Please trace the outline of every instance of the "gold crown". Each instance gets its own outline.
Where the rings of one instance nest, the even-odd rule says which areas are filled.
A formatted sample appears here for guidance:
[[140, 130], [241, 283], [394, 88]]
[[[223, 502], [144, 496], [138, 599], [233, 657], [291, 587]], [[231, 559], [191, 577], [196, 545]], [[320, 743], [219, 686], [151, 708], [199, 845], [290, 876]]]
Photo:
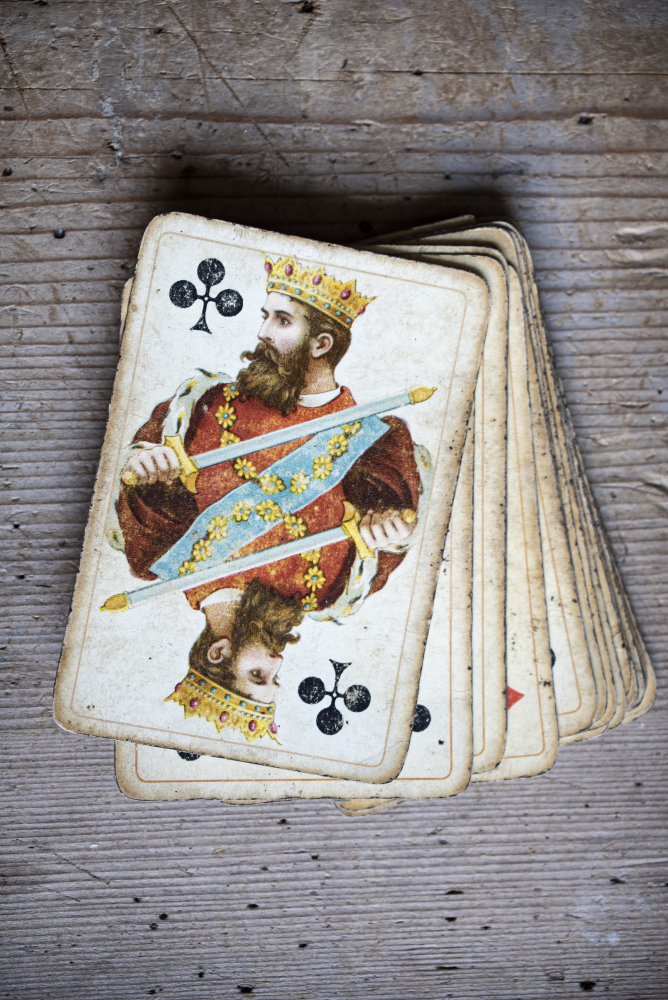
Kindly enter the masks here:
[[366, 307], [375, 297], [368, 298], [357, 292], [355, 280], [342, 282], [324, 273], [322, 266], [314, 269], [300, 265], [293, 257], [285, 257], [274, 262], [265, 255], [265, 270], [267, 274], [267, 292], [280, 292], [312, 306], [348, 328], [359, 315], [365, 312]]
[[266, 734], [277, 743], [277, 728], [274, 718], [274, 705], [256, 704], [250, 699], [230, 691], [191, 669], [183, 680], [175, 685], [175, 690], [164, 700], [174, 702], [182, 706], [186, 718], [198, 716], [214, 724], [218, 732], [230, 728], [241, 731], [250, 743]]

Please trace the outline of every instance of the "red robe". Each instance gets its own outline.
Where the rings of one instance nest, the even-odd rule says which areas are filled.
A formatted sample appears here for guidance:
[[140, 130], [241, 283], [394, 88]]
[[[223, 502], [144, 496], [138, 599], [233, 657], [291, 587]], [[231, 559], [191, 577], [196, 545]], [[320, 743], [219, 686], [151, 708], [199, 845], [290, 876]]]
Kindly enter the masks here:
[[[202, 511], [244, 482], [228, 461], [200, 470], [197, 480], [197, 495], [190, 494], [180, 482], [168, 485], [160, 483], [136, 488], [122, 486], [118, 504], [119, 521], [125, 540], [126, 555], [133, 574], [147, 580], [156, 579], [149, 567], [179, 539]], [[396, 417], [383, 418], [390, 428], [354, 465], [341, 482], [298, 512], [312, 534], [341, 524], [343, 499], [349, 500], [362, 514], [371, 509], [416, 509], [421, 485], [408, 425]], [[242, 440], [355, 406], [353, 396], [345, 387], [335, 399], [318, 408], [296, 406], [287, 417], [256, 399], [234, 398], [230, 403], [237, 418], [228, 430]], [[198, 586], [186, 591], [186, 597], [196, 610], [204, 598], [222, 588], [244, 588], [255, 576], [287, 596], [305, 596], [309, 593], [303, 577], [310, 564], [303, 556], [294, 556], [256, 569]], [[222, 428], [215, 415], [218, 408], [227, 404], [222, 383], [205, 392], [193, 411], [184, 443], [187, 453], [195, 455], [220, 447]], [[316, 594], [319, 610], [334, 603], [344, 590], [356, 555], [353, 541], [346, 539], [322, 549], [318, 565], [325, 579]], [[134, 440], [162, 444], [162, 427], [170, 400], [157, 405], [148, 421], [136, 434]], [[258, 473], [303, 444], [307, 437], [248, 455]], [[293, 540], [280, 520], [268, 532], [238, 551], [239, 556]], [[378, 571], [370, 592], [378, 591], [403, 558], [403, 553], [379, 552]], [[258, 500], [275, 499], [280, 505], [280, 494], [267, 498], [258, 489]]]

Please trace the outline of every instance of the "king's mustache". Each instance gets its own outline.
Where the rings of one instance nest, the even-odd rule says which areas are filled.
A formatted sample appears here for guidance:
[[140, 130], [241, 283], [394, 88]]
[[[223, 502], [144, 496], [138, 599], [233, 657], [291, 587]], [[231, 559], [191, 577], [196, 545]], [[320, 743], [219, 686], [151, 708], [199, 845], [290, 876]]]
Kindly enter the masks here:
[[242, 353], [241, 358], [251, 360], [268, 360], [278, 365], [282, 359], [282, 355], [280, 351], [272, 345], [264, 342], [260, 342], [253, 351], [247, 350]]
[[284, 354], [271, 344], [262, 342], [252, 351], [247, 350], [241, 353], [241, 359], [251, 363], [256, 362], [264, 363], [273, 367], [280, 376], [289, 376], [302, 367], [299, 363], [302, 359], [302, 353], [298, 348]]
[[241, 397], [254, 397], [266, 404], [280, 410], [286, 416], [297, 402], [302, 391], [310, 358], [309, 344], [307, 340], [300, 345], [285, 353], [279, 351], [274, 345], [263, 342], [259, 343], [253, 351], [244, 351], [241, 355], [242, 360], [249, 362], [248, 367], [238, 373], [237, 382]]

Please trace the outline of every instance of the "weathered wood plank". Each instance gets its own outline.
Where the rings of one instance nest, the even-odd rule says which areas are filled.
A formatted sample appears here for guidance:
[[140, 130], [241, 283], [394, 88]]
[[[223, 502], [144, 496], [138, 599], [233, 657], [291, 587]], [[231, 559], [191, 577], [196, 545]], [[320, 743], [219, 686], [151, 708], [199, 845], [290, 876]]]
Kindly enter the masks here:
[[[299, 185], [299, 195], [287, 189], [269, 194], [265, 189], [254, 196], [240, 184], [236, 194], [223, 183], [221, 193], [216, 198], [183, 197], [177, 193], [167, 201], [142, 199], [138, 202], [81, 202], [73, 198], [70, 204], [35, 205], [4, 209], [0, 215], [0, 232], [7, 235], [47, 231], [52, 238], [54, 228], [63, 228], [72, 234], [81, 231], [110, 230], [116, 227], [126, 231], [145, 227], [148, 219], [167, 210], [207, 214], [216, 209], [224, 217], [276, 212], [277, 200], [281, 196], [282, 211], [296, 222], [303, 223], [314, 219], [325, 224], [336, 219], [336, 209], [344, 198], [346, 207], [368, 212], [369, 207], [377, 208], [378, 201], [391, 205], [386, 179], [382, 177], [352, 176], [350, 185], [340, 185], [337, 179], [320, 181], [321, 192], [316, 207], [308, 185]], [[511, 209], [528, 223], [608, 222], [612, 216], [615, 223], [644, 221], [644, 225], [661, 224], [654, 229], [664, 229], [663, 238], [668, 237], [668, 187], [662, 197], [562, 197], [558, 195], [527, 197], [517, 194], [506, 202], [506, 211]], [[475, 215], [487, 214], [503, 197], [503, 192], [496, 190], [492, 196], [487, 188], [484, 192], [468, 191], [467, 202]], [[432, 196], [426, 183], [421, 194], [410, 195], [415, 207], [419, 211]], [[442, 180], [434, 186], [434, 193], [441, 197], [452, 197], [452, 192], [445, 190]], [[405, 196], [401, 188], [394, 196]]]
[[[457, 70], [405, 67], [380, 70], [370, 66], [339, 66], [323, 73], [317, 66], [310, 71], [276, 66], [276, 76], [255, 78], [252, 65], [225, 70], [194, 60], [190, 39], [176, 37], [168, 67], [147, 82], [137, 73], [131, 87], [117, 84], [123, 68], [120, 50], [115, 64], [84, 88], [53, 89], [34, 63], [48, 63], [37, 39], [21, 54], [24, 65], [30, 61], [22, 93], [31, 118], [44, 116], [44, 103], [48, 101], [49, 117], [138, 117], [149, 113], [170, 119], [175, 104], [188, 104], [188, 116], [210, 118], [213, 107], [227, 119], [238, 119], [250, 108], [262, 104], [264, 121], [284, 121], [288, 107], [296, 118], [322, 122], [342, 122], [341, 109], [358, 103], [366, 118], [400, 123], [415, 121], [458, 123], [465, 107], [467, 120], [490, 121], [560, 118], [595, 111], [597, 115], [628, 116], [630, 106], [641, 117], [661, 117], [665, 103], [665, 67], [657, 72], [577, 73], [552, 74], [538, 71], [465, 73]], [[0, 95], [3, 105], [13, 100], [7, 73]], [[23, 108], [12, 104], [12, 118], [21, 119]], [[61, 51], [65, 59], [71, 56], [60, 44], [57, 49], [45, 46], [47, 51]]]
[[306, 198], [365, 196], [411, 195], [423, 197], [442, 194], [489, 199], [491, 190], [497, 198], [512, 197], [530, 215], [532, 198], [538, 210], [543, 202], [564, 204], [569, 198], [575, 212], [582, 205], [583, 218], [597, 219], [599, 203], [606, 199], [614, 199], [607, 212], [622, 220], [628, 211], [635, 218], [634, 206], [647, 210], [651, 214], [641, 216], [653, 222], [652, 210], [668, 195], [666, 176], [637, 178], [612, 175], [597, 178], [595, 195], [590, 178], [560, 178], [502, 174], [492, 170], [456, 174], [440, 171], [410, 171], [382, 162], [374, 170], [338, 172], [335, 163], [322, 173], [314, 172], [296, 182], [294, 177], [248, 176], [242, 171], [223, 171], [214, 177], [183, 176], [167, 179], [155, 177], [134, 179], [134, 169], [124, 170], [122, 176], [114, 175], [77, 182], [69, 179], [50, 182], [12, 177], [2, 183], [3, 225], [11, 232], [10, 220], [21, 219], [20, 229], [48, 225], [42, 216], [34, 222], [45, 202], [66, 213], [74, 205], [86, 205], [85, 213], [103, 218], [112, 205], [122, 205], [129, 213], [144, 205], [154, 203], [160, 211], [165, 203], [201, 202], [204, 208], [221, 200], [276, 197], [280, 196]]
[[277, 123], [257, 119], [254, 125], [243, 127], [245, 118], [216, 120], [180, 116], [177, 120], [71, 118], [4, 122], [4, 157], [44, 156], [103, 155], [107, 159], [111, 147], [118, 165], [128, 156], [155, 156], [157, 149], [166, 156], [180, 161], [187, 155], [211, 154], [212, 150], [234, 150], [237, 155], [264, 152], [268, 169], [286, 154], [315, 150], [337, 156], [343, 151], [383, 153], [390, 163], [395, 153], [441, 152], [514, 155], [560, 153], [599, 154], [635, 150], [640, 157], [665, 152], [668, 121], [662, 118], [648, 118], [592, 116], [590, 123], [579, 124], [580, 114], [575, 112], [565, 120], [524, 120], [439, 123], [419, 122], [397, 123], [368, 119], [360, 108], [360, 116], [343, 124], [328, 121]]
[[418, 152], [399, 148], [391, 150], [391, 160], [386, 147], [378, 155], [340, 149], [333, 153], [314, 146], [306, 152], [282, 151], [282, 159], [270, 164], [265, 153], [236, 154], [228, 149], [172, 154], [169, 150], [136, 156], [125, 152], [120, 162], [109, 147], [92, 160], [84, 154], [51, 155], [47, 152], [29, 156], [16, 155], [10, 158], [3, 150], [3, 164], [11, 167], [12, 175], [2, 177], [3, 202], [9, 199], [13, 190], [23, 193], [23, 182], [46, 182], [50, 201], [69, 190], [68, 182], [76, 181], [75, 193], [82, 195], [92, 184], [93, 190], [106, 190], [105, 186], [128, 192], [136, 199], [145, 191], [168, 189], [170, 181], [187, 179], [191, 185], [242, 175], [251, 183], [267, 182], [269, 168], [274, 179], [303, 174], [306, 181], [322, 176], [391, 172], [397, 183], [403, 183], [406, 176], [435, 174], [452, 181], [485, 178], [503, 183], [509, 177], [513, 193], [531, 184], [551, 192], [562, 181], [580, 182], [591, 185], [593, 177], [604, 182], [613, 179], [642, 191], [644, 183], [653, 179], [665, 186], [668, 169], [668, 155], [663, 152], [618, 151], [601, 153], [581, 152], [530, 153], [527, 149], [509, 157], [507, 152], [492, 148], [487, 151], [424, 148]]
[[[11, 278], [27, 284], [34, 265], [36, 280], [45, 272], [42, 266], [46, 261], [62, 263], [64, 281], [76, 274], [92, 273], [103, 262], [108, 270], [111, 261], [118, 261], [116, 275], [125, 279], [130, 276], [132, 263], [135, 259], [143, 227], [132, 230], [106, 229], [101, 243], [99, 230], [75, 230], [63, 239], [54, 239], [53, 232], [45, 232], [35, 235], [13, 235], [5, 237], [0, 245], [0, 278]], [[303, 219], [311, 216], [312, 222], [296, 223], [294, 206], [280, 199], [267, 202], [265, 217], [269, 216], [269, 228], [288, 228], [295, 235], [317, 238], [325, 231], [337, 236], [341, 242], [354, 242], [373, 229], [380, 234], [389, 231], [391, 226], [402, 225], [413, 210], [423, 219], [432, 204], [435, 215], [444, 212], [449, 199], [442, 197], [418, 204], [415, 199], [393, 203], [388, 199], [385, 210], [371, 199], [358, 202], [350, 198], [340, 208], [339, 217], [335, 219], [335, 204], [320, 204], [317, 221], [313, 219], [312, 204], [305, 202], [298, 209]], [[668, 243], [668, 225], [652, 223], [633, 226], [627, 221], [576, 223], [559, 222], [555, 216], [549, 224], [526, 221], [521, 227], [531, 246], [541, 250], [569, 250], [574, 253], [605, 248], [618, 250], [629, 229], [638, 232], [636, 243], [642, 245], [644, 241], [643, 229], [653, 231], [651, 245], [663, 249]], [[238, 203], [230, 202], [230, 210], [225, 215], [228, 221], [238, 221], [247, 224], [258, 222], [260, 215], [257, 202], [249, 206], [249, 212], [238, 211]], [[500, 207], [497, 199], [491, 197], [487, 207], [489, 217], [498, 217], [508, 213], [507, 202]], [[155, 216], [154, 206], [146, 206], [145, 223]], [[451, 203], [452, 211], [463, 204], [459, 197]], [[197, 203], [186, 206], [190, 212], [196, 212]], [[349, 222], [340, 221], [343, 212]]]
[[[425, 0], [388, 7], [379, 0], [371, 0], [360, 10], [338, 4], [300, 12], [298, 4], [282, 4], [270, 9], [256, 2], [248, 19], [199, 4], [181, 12], [168, 4], [141, 13], [138, 22], [134, 6], [120, 2], [111, 22], [103, 5], [58, 4], [57, 21], [52, 11], [41, 11], [29, 19], [29, 31], [20, 3], [7, 3], [7, 41], [20, 64], [20, 73], [14, 74], [25, 88], [71, 75], [82, 86], [100, 88], [111, 97], [133, 94], [150, 65], [152, 82], [161, 82], [165, 75], [179, 79], [191, 75], [208, 97], [207, 83], [223, 76], [292, 81], [306, 73], [314, 83], [334, 73], [343, 77], [362, 71], [379, 75], [410, 70], [447, 72], [466, 78], [480, 73], [481, 44], [485, 50], [484, 73], [507, 77], [534, 73], [567, 77], [572, 74], [623, 73], [647, 75], [666, 72], [660, 38], [665, 37], [666, 17], [660, 4], [642, 4], [632, 14], [620, 6], [610, 20], [577, 2], [541, 4], [521, 3], [512, 13], [490, 2], [452, 16], [449, 4], [439, 10]], [[629, 49], [623, 68], [615, 57], [622, 31]], [[267, 66], [266, 51], [275, 45], [275, 58]], [[377, 45], [377, 32], [383, 31], [386, 45]]]

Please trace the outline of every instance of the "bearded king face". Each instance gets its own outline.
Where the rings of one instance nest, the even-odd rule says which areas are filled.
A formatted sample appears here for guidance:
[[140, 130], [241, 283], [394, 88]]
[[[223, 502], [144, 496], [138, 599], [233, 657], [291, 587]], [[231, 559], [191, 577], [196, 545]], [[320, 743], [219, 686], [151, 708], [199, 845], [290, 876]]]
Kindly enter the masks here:
[[[262, 310], [263, 322], [258, 335], [259, 344], [255, 350], [242, 352], [241, 358], [251, 363], [238, 374], [237, 382], [241, 397], [254, 397], [285, 415], [291, 412], [304, 390], [307, 374], [313, 357], [325, 356], [337, 333], [328, 321], [308, 305], [276, 292], [270, 292]], [[321, 340], [324, 333], [326, 347], [316, 345], [316, 340]]]

